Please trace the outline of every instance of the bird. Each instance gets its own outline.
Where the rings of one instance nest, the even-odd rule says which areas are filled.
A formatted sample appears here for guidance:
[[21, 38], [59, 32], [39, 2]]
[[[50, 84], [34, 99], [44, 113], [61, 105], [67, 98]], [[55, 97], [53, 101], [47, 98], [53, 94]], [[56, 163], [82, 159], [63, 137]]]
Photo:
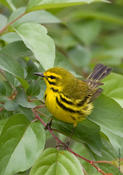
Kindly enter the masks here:
[[94, 107], [93, 102], [102, 92], [104, 90], [98, 86], [100, 86], [104, 84], [100, 81], [104, 78], [110, 73], [112, 69], [102, 64], [97, 64], [94, 68], [91, 74], [88, 76], [86, 80], [82, 80], [78, 79], [71, 73], [65, 69], [60, 67], [54, 67], [47, 70], [43, 73], [37, 72], [34, 74], [43, 78], [46, 84], [46, 88], [44, 97], [45, 99], [45, 104], [49, 112], [57, 119], [64, 122], [72, 124], [74, 128], [76, 127], [78, 123], [86, 119], [88, 115], [90, 115]]

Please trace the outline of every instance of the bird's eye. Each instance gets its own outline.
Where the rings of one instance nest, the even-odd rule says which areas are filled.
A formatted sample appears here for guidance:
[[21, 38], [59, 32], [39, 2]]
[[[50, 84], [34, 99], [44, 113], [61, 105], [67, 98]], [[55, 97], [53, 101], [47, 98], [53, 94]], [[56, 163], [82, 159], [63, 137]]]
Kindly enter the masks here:
[[56, 79], [56, 77], [51, 75], [52, 76], [48, 76], [48, 78], [52, 79]]

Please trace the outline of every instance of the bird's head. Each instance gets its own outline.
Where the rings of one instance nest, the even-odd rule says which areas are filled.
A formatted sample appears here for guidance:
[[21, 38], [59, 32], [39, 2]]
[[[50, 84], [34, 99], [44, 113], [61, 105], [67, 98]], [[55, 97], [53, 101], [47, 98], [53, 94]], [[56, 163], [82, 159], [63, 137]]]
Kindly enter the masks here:
[[70, 83], [72, 79], [73, 81], [75, 77], [69, 72], [63, 68], [57, 67], [53, 67], [55, 68], [51, 68], [46, 71], [43, 73], [36, 73], [34, 74], [42, 77], [43, 77], [43, 78], [45, 81], [47, 88], [53, 88], [59, 90], [61, 90]]

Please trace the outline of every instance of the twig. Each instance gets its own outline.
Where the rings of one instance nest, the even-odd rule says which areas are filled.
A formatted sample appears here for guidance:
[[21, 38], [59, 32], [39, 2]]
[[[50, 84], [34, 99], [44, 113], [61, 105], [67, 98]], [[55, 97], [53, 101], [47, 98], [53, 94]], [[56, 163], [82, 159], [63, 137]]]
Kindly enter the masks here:
[[[67, 146], [67, 145], [58, 138], [53, 132], [51, 128], [48, 128], [48, 130], [56, 141], [60, 144], [61, 144], [66, 147], [66, 149], [77, 157], [78, 157], [84, 160], [90, 164], [95, 168], [97, 169], [97, 171], [103, 175], [109, 175], [103, 171], [103, 170], [96, 166], [94, 161], [89, 160], [82, 156], [76, 153], [71, 149], [68, 147]], [[42, 120], [35, 110], [33, 110], [33, 112], [35, 116], [35, 118], [39, 120], [44, 126], [45, 127], [46, 127], [46, 123]]]
[[95, 168], [97, 169], [97, 171], [103, 175], [107, 175], [103, 170], [96, 166], [94, 162], [90, 160], [89, 160], [82, 156], [76, 153], [69, 148], [67, 150], [73, 154], [77, 157], [78, 157], [84, 160], [90, 164]]
[[92, 161], [95, 163], [101, 163], [108, 164], [112, 164], [112, 161], [108, 161], [102, 160], [104, 161]]
[[[93, 161], [94, 163], [98, 163], [109, 164], [114, 166], [118, 168], [119, 170], [119, 172], [121, 172], [120, 167], [120, 162], [123, 161], [123, 158], [120, 158], [120, 159], [113, 161], [107, 161], [103, 160], [99, 161]], [[117, 162], [117, 163], [116, 164], [116, 162]]]
[[42, 112], [37, 110], [35, 111], [38, 113], [42, 116], [43, 116], [47, 118], [48, 116]]
[[8, 27], [14, 23], [19, 19], [25, 15], [27, 13], [25, 12], [23, 13], [16, 18], [10, 22], [0, 30], [0, 34], [1, 34], [6, 30], [7, 30]]
[[33, 108], [33, 110], [40, 109], [40, 108], [44, 108], [45, 106], [45, 104], [41, 104], [43, 105], [39, 105]]

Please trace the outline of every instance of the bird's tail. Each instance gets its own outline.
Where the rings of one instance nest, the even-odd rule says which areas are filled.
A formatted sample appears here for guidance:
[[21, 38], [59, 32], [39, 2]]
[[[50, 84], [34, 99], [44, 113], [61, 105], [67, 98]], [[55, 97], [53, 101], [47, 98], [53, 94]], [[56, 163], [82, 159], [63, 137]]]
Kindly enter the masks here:
[[112, 69], [102, 64], [97, 64], [94, 69], [92, 73], [88, 76], [87, 81], [89, 87], [94, 93], [92, 99], [92, 101], [94, 97], [94, 99], [98, 96], [99, 96], [102, 91], [102, 89], [97, 87], [104, 84], [103, 83], [99, 81], [101, 80], [105, 77], [110, 73]]

